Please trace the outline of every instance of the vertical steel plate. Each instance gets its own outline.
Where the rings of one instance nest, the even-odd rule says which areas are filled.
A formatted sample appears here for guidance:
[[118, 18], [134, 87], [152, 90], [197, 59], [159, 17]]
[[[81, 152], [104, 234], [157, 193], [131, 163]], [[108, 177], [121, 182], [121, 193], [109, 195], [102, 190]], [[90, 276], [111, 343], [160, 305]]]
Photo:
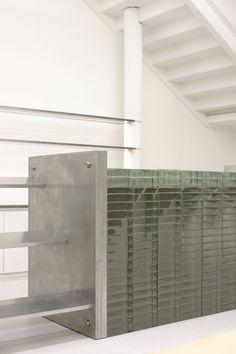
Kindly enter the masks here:
[[46, 186], [41, 189], [29, 190], [29, 231], [41, 231], [46, 230], [49, 235], [55, 235], [55, 231], [65, 232], [69, 241], [64, 245], [45, 246], [29, 250], [29, 296], [70, 292], [78, 289], [94, 305], [91, 309], [50, 316], [49, 319], [76, 331], [96, 339], [107, 337], [107, 206], [107, 152], [83, 152], [57, 155], [34, 157], [30, 158], [29, 175], [43, 181]]

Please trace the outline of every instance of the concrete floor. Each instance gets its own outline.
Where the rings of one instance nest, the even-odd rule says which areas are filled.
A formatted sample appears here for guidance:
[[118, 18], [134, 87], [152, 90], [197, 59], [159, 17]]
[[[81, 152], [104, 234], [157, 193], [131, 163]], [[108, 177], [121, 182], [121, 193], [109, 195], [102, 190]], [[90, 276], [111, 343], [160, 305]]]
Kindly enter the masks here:
[[[212, 335], [232, 330], [236, 330], [236, 310], [223, 313], [153, 328], [119, 336], [108, 338], [103, 340], [95, 341], [42, 318], [26, 320], [21, 320], [6, 322], [0, 322], [0, 354], [13, 353], [42, 354], [116, 354], [144, 354], [155, 353], [163, 349], [186, 343]], [[27, 274], [21, 275], [13, 275], [10, 277], [1, 277], [0, 282], [0, 299], [15, 297], [27, 296]], [[211, 353], [201, 353], [204, 354], [213, 354]]]
[[[193, 340], [204, 338], [210, 335], [216, 334], [231, 330], [236, 329], [236, 310], [223, 313], [181, 322], [158, 327], [97, 341], [88, 338], [46, 320], [41, 318], [37, 319], [12, 321], [0, 324], [0, 354], [13, 353], [42, 354], [68, 354], [122, 354], [146, 354], [151, 353], [180, 344], [191, 342]], [[202, 353], [206, 354], [212, 353]]]

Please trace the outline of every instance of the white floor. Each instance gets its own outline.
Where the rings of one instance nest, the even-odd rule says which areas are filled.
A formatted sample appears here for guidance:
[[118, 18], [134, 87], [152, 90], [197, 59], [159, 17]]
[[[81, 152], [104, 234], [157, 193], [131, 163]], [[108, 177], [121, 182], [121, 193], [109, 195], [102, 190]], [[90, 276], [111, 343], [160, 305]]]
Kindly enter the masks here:
[[[124, 335], [97, 341], [88, 338], [41, 318], [28, 320], [22, 320], [7, 322], [0, 322], [0, 354], [13, 353], [42, 354], [100, 354], [150, 354], [159, 350], [195, 340], [226, 331], [236, 329], [236, 310], [223, 313], [181, 322], [153, 328]], [[27, 274], [9, 276], [7, 277], [0, 277], [0, 292], [2, 296], [0, 299], [11, 298], [13, 293], [15, 297], [27, 296]], [[211, 353], [202, 353], [205, 354], [213, 354]]]
[[170, 347], [179, 344], [206, 337], [210, 335], [219, 333], [233, 329], [236, 329], [236, 310], [223, 313], [154, 328], [97, 341], [88, 338], [41, 318], [4, 323], [0, 324], [0, 354], [13, 353], [42, 354], [68, 354], [96, 354], [146, 354], [156, 352], [161, 349]]

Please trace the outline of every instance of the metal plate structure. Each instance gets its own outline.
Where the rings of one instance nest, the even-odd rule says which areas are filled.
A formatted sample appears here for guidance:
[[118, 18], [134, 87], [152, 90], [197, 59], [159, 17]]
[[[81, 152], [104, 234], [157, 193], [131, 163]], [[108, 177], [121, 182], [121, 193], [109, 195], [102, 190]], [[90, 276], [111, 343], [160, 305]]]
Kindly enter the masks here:
[[63, 233], [61, 234], [57, 232], [53, 233], [50, 233], [50, 238], [49, 235], [45, 232], [40, 232], [42, 233], [34, 232], [33, 233], [27, 232], [9, 232], [5, 233], [0, 233], [0, 249], [10, 248], [27, 247], [40, 247], [44, 245], [50, 245], [54, 244], [67, 243], [68, 239], [67, 240], [67, 235]]
[[25, 319], [37, 317], [46, 316], [53, 314], [59, 314], [66, 313], [78, 310], [90, 309], [92, 305], [88, 303], [87, 299], [83, 298], [80, 293], [75, 291], [76, 292], [67, 293], [53, 294], [41, 296], [29, 297], [0, 301], [0, 323], [9, 320], [23, 318]]
[[[60, 235], [66, 235], [67, 242], [54, 245], [43, 245], [39, 247], [30, 247], [29, 252], [29, 298], [45, 298], [57, 299], [60, 295], [66, 298], [68, 293], [68, 299], [66, 306], [73, 312], [61, 311], [56, 311], [46, 318], [59, 324], [95, 339], [107, 337], [107, 217], [107, 153], [102, 151], [95, 152], [82, 152], [29, 158], [29, 177], [33, 179], [43, 181], [45, 188], [29, 190], [29, 230], [32, 242], [34, 236], [38, 238], [38, 232], [46, 231], [48, 239], [52, 238], [54, 243], [56, 232], [60, 240]], [[75, 294], [71, 306], [70, 301], [71, 294]], [[78, 303], [76, 303], [76, 293], [78, 298]]]

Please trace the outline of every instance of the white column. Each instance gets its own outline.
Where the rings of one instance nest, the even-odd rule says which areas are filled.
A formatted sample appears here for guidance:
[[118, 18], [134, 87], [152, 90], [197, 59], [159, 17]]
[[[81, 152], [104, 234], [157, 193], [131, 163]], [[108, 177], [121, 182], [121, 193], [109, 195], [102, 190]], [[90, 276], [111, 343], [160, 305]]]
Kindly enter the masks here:
[[[139, 21], [139, 8], [135, 7], [131, 7], [124, 10], [124, 117], [137, 120], [139, 123], [125, 123], [124, 130], [124, 145], [127, 146], [141, 147], [142, 97], [142, 87], [143, 65], [143, 56], [142, 33], [142, 25]], [[124, 168], [141, 168], [141, 150], [133, 151], [126, 150], [124, 156]]]

